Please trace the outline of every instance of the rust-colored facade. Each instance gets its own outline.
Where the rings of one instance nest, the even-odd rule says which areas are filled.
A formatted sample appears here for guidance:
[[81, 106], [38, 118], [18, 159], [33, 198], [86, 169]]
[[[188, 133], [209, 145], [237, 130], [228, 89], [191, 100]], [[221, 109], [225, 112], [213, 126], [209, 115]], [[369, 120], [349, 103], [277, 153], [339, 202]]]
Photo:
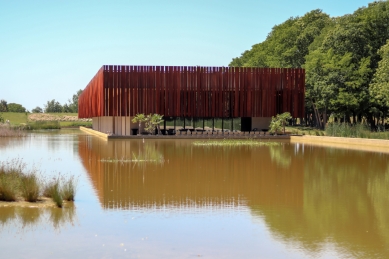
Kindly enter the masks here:
[[89, 83], [79, 98], [79, 118], [87, 118], [109, 116], [121, 116], [130, 117], [140, 113], [148, 114], [155, 113], [171, 117], [220, 118], [253, 117], [270, 117], [283, 112], [290, 112], [294, 118], [304, 118], [305, 78], [305, 71], [301, 69], [269, 68], [212, 67], [146, 66], [103, 66]]

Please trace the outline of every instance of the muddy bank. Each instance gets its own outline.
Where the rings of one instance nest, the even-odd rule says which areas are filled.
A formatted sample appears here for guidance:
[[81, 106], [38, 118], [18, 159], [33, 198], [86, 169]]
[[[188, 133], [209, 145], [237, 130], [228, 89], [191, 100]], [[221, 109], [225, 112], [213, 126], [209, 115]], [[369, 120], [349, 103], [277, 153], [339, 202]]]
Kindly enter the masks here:
[[[28, 202], [24, 200], [21, 198], [16, 201], [11, 202], [1, 201], [0, 202], [0, 208], [9, 207], [17, 207], [28, 208], [26, 207], [33, 208], [58, 208], [57, 206], [51, 198], [44, 197], [40, 197], [38, 201], [36, 202]], [[63, 201], [63, 207], [67, 207], [74, 203], [73, 202], [65, 201]]]

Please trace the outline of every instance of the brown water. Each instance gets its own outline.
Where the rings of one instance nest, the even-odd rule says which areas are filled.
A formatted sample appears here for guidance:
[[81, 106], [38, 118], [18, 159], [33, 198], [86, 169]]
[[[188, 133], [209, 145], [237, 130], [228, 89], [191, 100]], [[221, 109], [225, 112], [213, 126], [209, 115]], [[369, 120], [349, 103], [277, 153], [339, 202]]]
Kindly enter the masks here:
[[114, 140], [108, 142], [73, 130], [34, 134], [23, 140], [0, 139], [0, 162], [17, 157], [23, 158], [27, 164], [38, 165], [45, 174], [55, 175], [59, 172], [79, 176], [79, 186], [74, 207], [64, 209], [8, 208], [0, 207], [0, 258], [205, 258], [389, 258], [389, 167], [387, 154], [320, 147], [283, 142], [277, 146], [249, 147], [200, 147], [192, 145], [192, 140]]

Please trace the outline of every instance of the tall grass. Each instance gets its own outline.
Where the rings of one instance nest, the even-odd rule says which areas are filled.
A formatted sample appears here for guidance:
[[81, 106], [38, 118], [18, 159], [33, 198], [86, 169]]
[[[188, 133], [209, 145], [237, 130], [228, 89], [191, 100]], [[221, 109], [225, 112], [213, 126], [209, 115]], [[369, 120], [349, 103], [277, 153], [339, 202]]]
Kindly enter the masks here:
[[346, 123], [328, 123], [328, 124], [325, 130], [327, 136], [342, 137], [355, 138], [359, 138], [382, 139], [389, 139], [389, 132], [371, 132], [368, 126], [364, 124], [358, 123], [360, 124], [354, 124], [354, 125]]
[[22, 199], [29, 202], [36, 202], [42, 194], [47, 197], [52, 198], [58, 207], [63, 207], [63, 200], [74, 201], [76, 190], [77, 182], [73, 175], [71, 178], [60, 177], [54, 178], [48, 182], [43, 180], [38, 177], [38, 173], [35, 169], [29, 172], [25, 170], [25, 165], [21, 159], [15, 159], [8, 162], [4, 162], [0, 164], [0, 201], [16, 201]]
[[61, 128], [60, 123], [59, 121], [36, 121], [32, 122], [28, 122], [27, 127], [27, 129], [33, 130], [50, 129], [59, 129]]
[[25, 164], [19, 159], [15, 159], [9, 162], [4, 162], [0, 164], [0, 200], [7, 201], [16, 201], [19, 194], [20, 180], [21, 175], [24, 168], [25, 168]]
[[27, 135], [18, 127], [12, 127], [6, 124], [4, 124], [0, 123], [0, 137], [23, 137]]
[[73, 176], [68, 179], [64, 179], [62, 187], [62, 195], [64, 200], [70, 201], [74, 201], [76, 190], [76, 186], [77, 184], [75, 179], [74, 176]]
[[40, 195], [40, 189], [41, 189], [39, 180], [35, 172], [31, 172], [33, 173], [24, 174], [20, 176], [20, 187], [21, 195], [26, 201], [31, 202], [36, 202], [38, 199]]

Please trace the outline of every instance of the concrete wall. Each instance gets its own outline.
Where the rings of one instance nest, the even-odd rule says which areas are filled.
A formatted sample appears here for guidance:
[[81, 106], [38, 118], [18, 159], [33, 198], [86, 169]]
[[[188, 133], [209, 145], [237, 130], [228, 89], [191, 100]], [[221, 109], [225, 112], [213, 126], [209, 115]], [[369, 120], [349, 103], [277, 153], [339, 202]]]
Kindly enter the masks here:
[[116, 117], [106, 116], [104, 117], [93, 117], [92, 120], [92, 129], [103, 133], [116, 135], [120, 135], [127, 136], [132, 135], [132, 133], [131, 129], [138, 129], [138, 123], [134, 123], [131, 121], [134, 117]]
[[252, 120], [252, 129], [256, 128], [260, 130], [263, 129], [269, 129], [269, 126], [271, 121], [271, 117], [253, 117]]

